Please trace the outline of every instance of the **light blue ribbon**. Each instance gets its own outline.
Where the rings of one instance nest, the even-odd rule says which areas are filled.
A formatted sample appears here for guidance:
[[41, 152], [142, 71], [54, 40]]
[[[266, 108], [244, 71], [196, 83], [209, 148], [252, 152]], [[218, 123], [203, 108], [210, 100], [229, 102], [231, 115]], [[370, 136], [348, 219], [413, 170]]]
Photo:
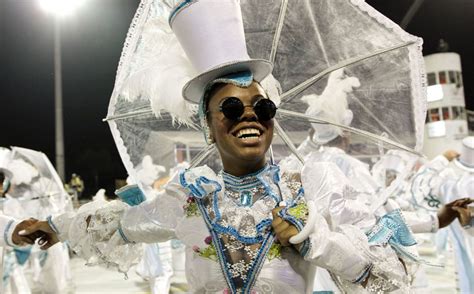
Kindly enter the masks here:
[[14, 251], [18, 264], [23, 265], [27, 262], [28, 259], [31, 254], [32, 249], [31, 247], [28, 247], [24, 248], [15, 248]]
[[137, 185], [128, 185], [116, 191], [115, 192], [116, 195], [124, 202], [131, 206], [135, 206], [138, 205], [146, 200], [146, 198], [144, 194], [141, 190]]
[[370, 230], [366, 233], [370, 245], [384, 245], [388, 244], [392, 247], [399, 253], [415, 261], [419, 261], [419, 258], [405, 249], [405, 247], [416, 245], [417, 243], [409, 229], [399, 209], [397, 209], [380, 218], [377, 224]]

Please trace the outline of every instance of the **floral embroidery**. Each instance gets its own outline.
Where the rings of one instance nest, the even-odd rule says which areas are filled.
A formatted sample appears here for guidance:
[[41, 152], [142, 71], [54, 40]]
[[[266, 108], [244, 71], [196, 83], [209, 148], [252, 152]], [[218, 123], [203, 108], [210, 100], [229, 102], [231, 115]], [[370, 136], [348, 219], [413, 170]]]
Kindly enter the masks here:
[[207, 236], [204, 241], [208, 246], [202, 249], [195, 245], [192, 247], [193, 251], [199, 255], [201, 257], [210, 259], [217, 262], [218, 258], [217, 253], [215, 247], [212, 243], [212, 236]]
[[277, 243], [273, 243], [272, 246], [271, 246], [267, 256], [268, 260], [270, 261], [276, 258], [281, 258], [281, 251], [282, 249], [281, 244]]
[[[183, 187], [188, 188], [193, 196], [193, 200], [189, 200], [187, 206], [195, 203], [213, 237], [207, 237], [205, 242], [210, 245], [205, 248], [192, 248], [199, 256], [219, 261], [230, 290], [234, 293], [247, 292], [251, 290], [263, 264], [268, 259], [281, 258], [281, 247], [278, 243], [273, 246], [274, 234], [271, 228], [272, 210], [282, 200], [290, 203], [292, 207], [303, 202], [301, 183], [294, 178], [284, 177], [288, 182], [280, 183], [279, 170], [277, 166], [268, 166], [253, 174], [242, 177], [236, 177], [222, 172], [218, 177], [210, 171], [199, 173], [195, 170], [189, 170], [181, 176], [181, 183]], [[305, 215], [304, 206], [300, 206], [294, 209], [295, 214]]]
[[301, 203], [297, 205], [288, 209], [288, 214], [292, 216], [302, 220], [305, 221], [308, 215], [308, 208], [306, 204], [307, 203]]
[[229, 242], [225, 244], [226, 249], [230, 251], [232, 253], [236, 252], [242, 249], [242, 248], [247, 249], [245, 248], [244, 247], [244, 243], [241, 242], [236, 239], [232, 236], [229, 237], [230, 241]]
[[195, 201], [193, 197], [188, 197], [186, 204], [183, 207], [186, 217], [200, 216], [200, 214], [198, 206]]
[[218, 259], [216, 250], [213, 244], [210, 244], [205, 248], [199, 251], [199, 256], [201, 257], [210, 259], [214, 261], [217, 261]]
[[210, 244], [212, 243], [212, 236], [209, 236], [205, 238], [204, 242], [209, 245]]
[[251, 264], [245, 262], [245, 260], [240, 260], [239, 262], [231, 263], [227, 263], [227, 266], [233, 278], [239, 278], [243, 280], [247, 280], [247, 273], [251, 266]]

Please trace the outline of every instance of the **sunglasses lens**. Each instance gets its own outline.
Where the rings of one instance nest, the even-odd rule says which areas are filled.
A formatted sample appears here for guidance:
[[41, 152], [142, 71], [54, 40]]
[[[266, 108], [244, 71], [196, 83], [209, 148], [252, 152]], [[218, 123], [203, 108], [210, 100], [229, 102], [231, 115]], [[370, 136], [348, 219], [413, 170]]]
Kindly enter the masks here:
[[277, 108], [275, 104], [269, 99], [261, 99], [255, 104], [254, 109], [254, 110], [256, 114], [260, 120], [266, 121], [270, 120], [275, 116]]
[[240, 118], [244, 111], [244, 106], [241, 101], [241, 100], [235, 97], [230, 97], [225, 100], [221, 105], [221, 110], [225, 116], [227, 118], [231, 120], [237, 120]]

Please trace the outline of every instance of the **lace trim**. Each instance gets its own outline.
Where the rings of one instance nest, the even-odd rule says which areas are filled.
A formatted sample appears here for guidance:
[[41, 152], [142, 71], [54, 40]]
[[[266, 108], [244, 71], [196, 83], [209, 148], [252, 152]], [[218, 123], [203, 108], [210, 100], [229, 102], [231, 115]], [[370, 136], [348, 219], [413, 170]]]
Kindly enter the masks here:
[[385, 293], [397, 290], [402, 291], [399, 293], [409, 293], [408, 278], [398, 257], [395, 253], [389, 254], [388, 248], [375, 246], [374, 247], [375, 252], [368, 251], [366, 245], [365, 241], [358, 238], [353, 239], [353, 241], [355, 248], [366, 255], [371, 262], [361, 273], [355, 281], [348, 281], [337, 277], [337, 280], [341, 287], [349, 293], [356, 292], [362, 292], [363, 289], [356, 283], [365, 281], [364, 276], [368, 277], [368, 284], [365, 290], [371, 293]]
[[[125, 64], [129, 64], [134, 51], [137, 46], [140, 34], [138, 33], [141, 29], [148, 18], [149, 11], [153, 0], [142, 0], [139, 5], [130, 25], [123, 47], [116, 73], [114, 88], [108, 108], [108, 114], [115, 114], [115, 106], [121, 90], [120, 84], [122, 86], [128, 72], [124, 67]], [[108, 121], [110, 129], [123, 163], [127, 171], [132, 178], [137, 178], [135, 170], [126, 146], [121, 137], [116, 122], [113, 120]]]
[[424, 128], [424, 123], [426, 115], [427, 104], [426, 93], [427, 82], [426, 81], [426, 75], [422, 50], [423, 40], [408, 33], [392, 21], [369, 5], [363, 0], [350, 0], [352, 4], [358, 7], [362, 11], [366, 13], [380, 24], [396, 33], [403, 41], [415, 41], [415, 44], [407, 47], [409, 52], [409, 56], [410, 62], [414, 65], [414, 69], [410, 71], [412, 95], [416, 99], [412, 99], [415, 115], [416, 144], [414, 148], [416, 151], [420, 151], [423, 146]]
[[[258, 209], [248, 209], [244, 207], [240, 207], [236, 203], [229, 199], [220, 199], [226, 203], [221, 203], [219, 196], [220, 189], [213, 192], [212, 199], [212, 210], [200, 199], [196, 199], [198, 206], [205, 217], [210, 219], [211, 228], [215, 231], [219, 233], [232, 235], [240, 241], [246, 244], [252, 244], [262, 242], [264, 239], [263, 235], [266, 228], [271, 225], [272, 219], [261, 214]], [[241, 230], [236, 228], [241, 223], [241, 219], [236, 219], [243, 214], [238, 212], [244, 209], [246, 213], [250, 213], [258, 223], [255, 227], [255, 230], [247, 231], [248, 234], [245, 236], [240, 233]], [[236, 210], [232, 213], [225, 213], [230, 217], [234, 216], [235, 220], [230, 224], [225, 220], [223, 220], [221, 211], [226, 210]], [[267, 200], [264, 206], [266, 208], [271, 207], [275, 207], [277, 202], [272, 200], [269, 204]], [[209, 216], [210, 212], [214, 214], [214, 219]], [[262, 199], [257, 202], [261, 203], [266, 199]], [[211, 180], [205, 179], [209, 181]]]
[[[249, 207], [239, 205], [225, 192], [218, 179], [211, 178], [217, 176], [205, 169], [192, 169], [181, 174], [180, 179], [181, 185], [189, 190], [211, 234], [216, 254], [231, 293], [248, 293], [253, 286], [273, 243], [274, 236], [271, 230], [271, 211], [282, 199], [293, 205], [297, 204], [297, 199], [303, 200], [303, 191], [300, 183], [293, 183], [294, 179], [284, 176], [284, 185], [280, 187], [279, 168], [271, 165], [263, 170], [245, 177], [238, 178], [226, 176], [228, 184], [230, 178], [232, 187], [246, 187], [260, 184], [258, 191], [260, 198]], [[271, 258], [279, 258], [279, 252], [274, 247]], [[197, 253], [199, 248], [193, 248]]]
[[[133, 53], [136, 48], [138, 41], [140, 35], [136, 32], [142, 28], [148, 17], [149, 11], [153, 0], [141, 0], [141, 1], [133, 18], [126, 37], [123, 47], [117, 70], [116, 78], [114, 88], [123, 83], [125, 73], [123, 68], [124, 64], [128, 64], [130, 59], [133, 55]], [[117, 87], [117, 93], [119, 90]]]
[[[212, 241], [216, 250], [218, 260], [227, 283], [232, 293], [249, 293], [255, 283], [259, 273], [263, 266], [264, 262], [274, 240], [273, 232], [269, 231], [263, 240], [261, 246], [258, 251], [253, 255], [251, 260], [248, 264], [244, 264], [243, 262], [231, 264], [227, 262], [226, 256], [224, 252], [229, 249], [221, 242], [221, 239], [218, 233], [211, 229], [212, 225], [211, 220], [205, 212], [205, 208], [200, 205], [201, 212], [210, 231], [212, 236]], [[244, 283], [242, 288], [237, 288], [234, 281], [236, 278], [241, 279]]]

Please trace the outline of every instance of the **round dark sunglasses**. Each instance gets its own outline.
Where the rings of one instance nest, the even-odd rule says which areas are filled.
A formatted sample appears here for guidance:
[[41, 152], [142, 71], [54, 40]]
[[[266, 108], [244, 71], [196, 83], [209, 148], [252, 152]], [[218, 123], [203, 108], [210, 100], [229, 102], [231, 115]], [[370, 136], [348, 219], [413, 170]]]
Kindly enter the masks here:
[[[219, 111], [221, 111], [227, 119], [238, 121], [244, 113], [245, 107], [243, 103], [239, 98], [235, 97], [229, 97], [222, 101], [219, 107]], [[275, 116], [277, 108], [275, 104], [269, 99], [262, 98], [256, 102], [252, 105], [253, 109], [259, 120], [266, 121], [271, 120]]]

